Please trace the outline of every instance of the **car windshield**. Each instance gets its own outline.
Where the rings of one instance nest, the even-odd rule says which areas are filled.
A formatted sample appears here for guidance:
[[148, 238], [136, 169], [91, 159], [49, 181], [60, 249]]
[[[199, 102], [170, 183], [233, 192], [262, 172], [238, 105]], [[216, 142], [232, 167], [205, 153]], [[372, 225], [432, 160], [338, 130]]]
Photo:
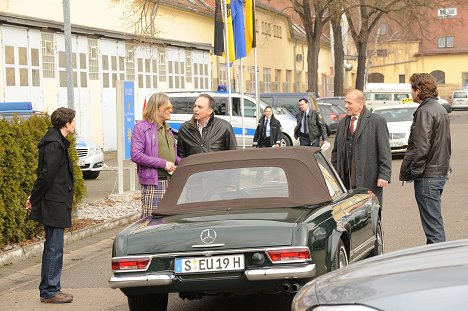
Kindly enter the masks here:
[[413, 121], [413, 115], [417, 108], [418, 107], [406, 107], [404, 108], [400, 108], [382, 109], [374, 110], [373, 114], [374, 113], [378, 114], [385, 118], [387, 122], [398, 122]]
[[289, 197], [289, 190], [286, 175], [283, 169], [278, 167], [250, 167], [248, 168], [240, 168], [205, 171], [193, 174], [188, 178], [178, 199], [177, 204], [186, 204], [200, 202], [240, 199], [271, 198]]
[[453, 94], [453, 98], [467, 98], [468, 96], [468, 92], [454, 92]]

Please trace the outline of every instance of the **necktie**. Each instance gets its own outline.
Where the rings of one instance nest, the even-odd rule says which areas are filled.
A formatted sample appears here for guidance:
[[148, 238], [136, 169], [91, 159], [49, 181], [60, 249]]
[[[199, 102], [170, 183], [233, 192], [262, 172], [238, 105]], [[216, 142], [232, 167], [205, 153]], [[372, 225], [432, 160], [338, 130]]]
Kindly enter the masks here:
[[352, 116], [351, 119], [351, 121], [349, 129], [351, 134], [353, 134], [355, 130], [355, 121], [358, 119], [354, 116]]
[[267, 138], [265, 137], [267, 137], [266, 132], [267, 134], [267, 128], [269, 121], [268, 117], [267, 119], [266, 117], [263, 130], [263, 137]]
[[307, 115], [306, 111], [305, 113], [304, 111], [303, 118], [303, 133], [306, 134], [308, 133]]

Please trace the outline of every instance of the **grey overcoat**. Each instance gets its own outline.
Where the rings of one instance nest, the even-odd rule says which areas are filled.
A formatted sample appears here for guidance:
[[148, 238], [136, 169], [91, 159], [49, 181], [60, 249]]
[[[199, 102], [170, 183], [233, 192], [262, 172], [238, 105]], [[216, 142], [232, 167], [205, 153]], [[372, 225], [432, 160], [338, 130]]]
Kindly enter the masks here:
[[[377, 186], [377, 180], [382, 179], [391, 182], [391, 176], [392, 156], [389, 141], [389, 135], [386, 120], [379, 115], [371, 113], [368, 109], [364, 109], [359, 119], [356, 131], [354, 137], [354, 150], [353, 157], [354, 173], [352, 177], [351, 185], [355, 184], [356, 187], [366, 187], [373, 191], [379, 199], [379, 201], [382, 205], [383, 189]], [[346, 158], [346, 137], [350, 121], [350, 115], [340, 121], [337, 132], [332, 153], [332, 163], [341, 178], [344, 179], [344, 165]]]

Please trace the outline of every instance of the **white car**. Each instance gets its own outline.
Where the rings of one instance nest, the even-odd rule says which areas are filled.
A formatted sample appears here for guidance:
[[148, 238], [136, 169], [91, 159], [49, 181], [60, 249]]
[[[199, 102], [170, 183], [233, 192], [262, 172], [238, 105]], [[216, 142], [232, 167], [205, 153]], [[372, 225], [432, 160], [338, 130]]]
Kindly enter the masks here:
[[102, 170], [104, 159], [104, 155], [101, 148], [98, 144], [91, 140], [83, 137], [77, 136], [76, 139], [76, 149], [79, 159], [78, 164], [82, 172], [85, 179], [93, 179], [97, 178]]
[[410, 130], [413, 119], [413, 114], [419, 106], [419, 104], [397, 104], [395, 105], [387, 105], [374, 108], [373, 112], [382, 116], [386, 119], [389, 132], [389, 140], [392, 153], [396, 154], [406, 152], [408, 145], [408, 141], [410, 133]]

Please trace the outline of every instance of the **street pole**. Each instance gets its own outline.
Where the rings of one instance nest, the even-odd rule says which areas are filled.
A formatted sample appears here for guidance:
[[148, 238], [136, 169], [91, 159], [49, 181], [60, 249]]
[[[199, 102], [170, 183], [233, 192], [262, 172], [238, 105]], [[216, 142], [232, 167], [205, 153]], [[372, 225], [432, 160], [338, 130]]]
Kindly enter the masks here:
[[70, 8], [70, 0], [63, 0], [64, 25], [65, 46], [66, 64], [66, 69], [67, 91], [67, 104], [68, 108], [75, 109], [74, 104], [74, 99], [73, 78], [72, 57], [71, 34]]

